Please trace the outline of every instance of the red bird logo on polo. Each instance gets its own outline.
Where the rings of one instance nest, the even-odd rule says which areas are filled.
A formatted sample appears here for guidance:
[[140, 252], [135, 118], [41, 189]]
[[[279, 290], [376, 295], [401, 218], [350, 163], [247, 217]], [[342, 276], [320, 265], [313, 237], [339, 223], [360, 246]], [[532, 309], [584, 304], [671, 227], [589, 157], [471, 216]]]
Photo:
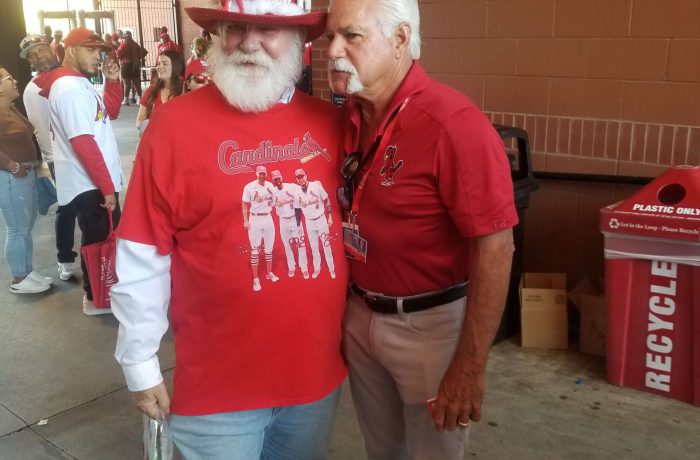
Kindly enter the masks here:
[[384, 176], [384, 180], [380, 183], [385, 186], [389, 186], [394, 184], [394, 176], [396, 172], [400, 169], [403, 164], [403, 160], [399, 160], [399, 161], [395, 163], [395, 156], [397, 152], [397, 148], [394, 144], [386, 148], [384, 155], [384, 164], [380, 171], [380, 175]]

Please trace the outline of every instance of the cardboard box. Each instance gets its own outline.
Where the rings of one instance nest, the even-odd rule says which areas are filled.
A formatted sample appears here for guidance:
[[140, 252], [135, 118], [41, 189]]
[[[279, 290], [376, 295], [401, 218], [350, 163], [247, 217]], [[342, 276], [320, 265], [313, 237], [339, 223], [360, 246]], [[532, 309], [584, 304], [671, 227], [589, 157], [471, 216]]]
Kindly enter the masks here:
[[579, 349], [583, 352], [602, 356], [606, 356], [606, 311], [605, 298], [601, 296], [581, 295], [580, 315], [581, 314]]
[[567, 296], [566, 287], [566, 275], [562, 273], [524, 273], [520, 285], [521, 315], [521, 341], [522, 347], [567, 349], [568, 344]]
[[587, 278], [583, 278], [569, 293], [569, 297], [580, 313], [580, 330], [579, 347], [580, 351], [601, 356], [605, 356], [606, 324], [606, 311], [605, 298], [601, 294], [603, 288], [598, 288]]

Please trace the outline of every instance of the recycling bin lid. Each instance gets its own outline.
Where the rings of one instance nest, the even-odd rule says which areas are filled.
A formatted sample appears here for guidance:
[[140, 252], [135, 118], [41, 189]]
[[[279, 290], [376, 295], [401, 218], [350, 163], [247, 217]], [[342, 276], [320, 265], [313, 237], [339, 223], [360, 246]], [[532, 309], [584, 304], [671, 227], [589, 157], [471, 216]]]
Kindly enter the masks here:
[[622, 234], [683, 240], [696, 242], [700, 241], [700, 166], [680, 166], [669, 169], [629, 198], [601, 209], [599, 227], [604, 234]]

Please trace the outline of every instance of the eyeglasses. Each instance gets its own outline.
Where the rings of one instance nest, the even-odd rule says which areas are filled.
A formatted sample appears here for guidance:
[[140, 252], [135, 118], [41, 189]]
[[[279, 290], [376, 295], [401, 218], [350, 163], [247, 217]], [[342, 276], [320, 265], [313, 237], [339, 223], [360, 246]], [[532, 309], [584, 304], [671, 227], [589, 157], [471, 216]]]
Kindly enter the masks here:
[[362, 153], [361, 151], [356, 151], [346, 155], [340, 169], [341, 175], [345, 181], [345, 185], [338, 188], [336, 194], [336, 198], [342, 210], [346, 211], [350, 211], [352, 202], [352, 198], [354, 186], [354, 178], [360, 168]]
[[201, 74], [197, 74], [195, 75], [191, 75], [190, 78], [190, 82], [194, 81], [195, 83], [200, 84], [205, 84], [209, 82], [210, 81], [210, 77], [206, 75]]

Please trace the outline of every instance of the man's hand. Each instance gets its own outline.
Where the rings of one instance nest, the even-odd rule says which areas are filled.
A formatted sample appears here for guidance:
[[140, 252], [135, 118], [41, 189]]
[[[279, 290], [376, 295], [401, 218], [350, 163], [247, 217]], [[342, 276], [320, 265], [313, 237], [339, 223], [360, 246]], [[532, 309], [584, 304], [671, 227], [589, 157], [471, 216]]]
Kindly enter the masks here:
[[445, 430], [452, 431], [457, 427], [466, 428], [465, 424], [468, 424], [470, 420], [479, 421], [481, 417], [481, 409], [485, 385], [485, 374], [474, 367], [467, 359], [456, 357], [447, 371], [440, 385], [434, 407], [434, 420], [437, 431], [441, 432]]
[[114, 81], [118, 81], [119, 77], [119, 65], [113, 57], [108, 54], [102, 65], [102, 73], [107, 80]]
[[137, 408], [148, 416], [153, 419], [163, 419], [170, 411], [170, 398], [165, 384], [163, 382], [151, 388], [141, 391], [132, 393]]
[[250, 225], [249, 222], [250, 221], [245, 220], [244, 223], [244, 228], [246, 231], [249, 230]]
[[459, 343], [455, 355], [440, 384], [434, 408], [434, 422], [438, 431], [452, 431], [458, 426], [463, 429], [467, 427], [470, 420], [479, 421], [485, 386], [485, 376], [488, 353], [500, 321], [506, 299], [513, 249], [512, 229], [507, 229], [495, 233], [475, 238], [475, 251], [473, 267], [470, 277], [469, 291], [466, 312]]
[[329, 228], [332, 227], [333, 223], [332, 215], [329, 213], [327, 221], [328, 221], [328, 226]]
[[104, 198], [104, 202], [101, 206], [106, 209], [110, 211], [114, 211], [116, 208], [117, 201], [116, 200], [116, 195], [114, 194], [109, 194], [111, 195], [106, 195]]

